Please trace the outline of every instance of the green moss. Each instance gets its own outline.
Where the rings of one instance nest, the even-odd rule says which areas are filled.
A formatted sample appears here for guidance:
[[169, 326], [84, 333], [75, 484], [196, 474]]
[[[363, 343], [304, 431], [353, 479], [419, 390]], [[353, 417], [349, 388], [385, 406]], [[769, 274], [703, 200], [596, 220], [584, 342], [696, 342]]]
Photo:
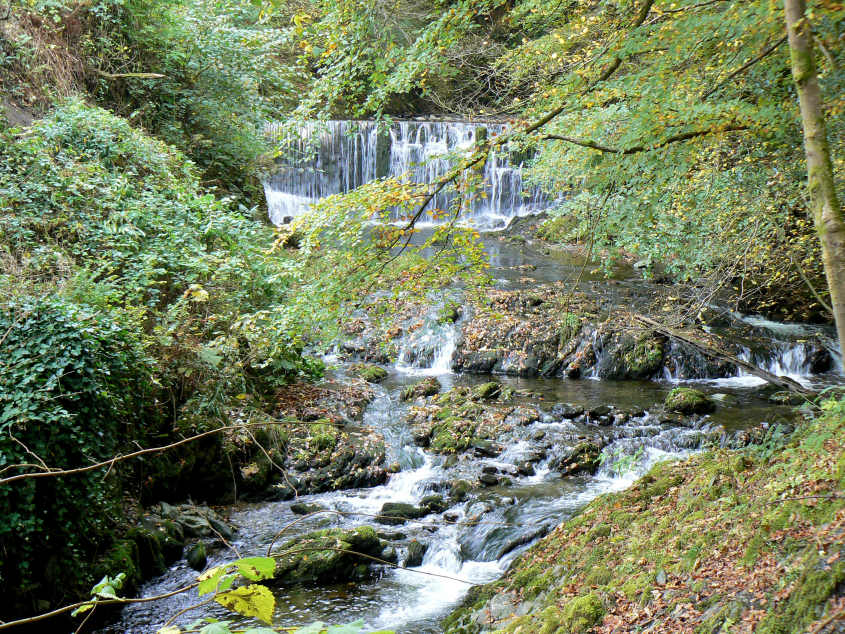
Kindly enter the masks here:
[[584, 596], [574, 598], [567, 602], [560, 615], [559, 627], [565, 628], [563, 631], [575, 634], [586, 631], [601, 620], [605, 611], [602, 601], [597, 594], [591, 592]]
[[825, 604], [839, 585], [845, 581], [845, 563], [838, 561], [831, 567], [827, 565], [811, 546], [807, 551], [803, 572], [795, 584], [785, 605], [777, 607], [777, 611], [771, 611], [756, 630], [760, 634], [788, 634], [794, 632], [804, 631], [808, 625], [822, 616], [825, 610]]
[[384, 380], [388, 375], [388, 371], [382, 367], [376, 365], [366, 364], [357, 364], [352, 366], [351, 370], [355, 375], [364, 380], [371, 383], [378, 383]]
[[562, 317], [559, 329], [559, 346], [562, 348], [577, 335], [581, 327], [581, 319], [577, 314], [569, 312], [565, 312]]
[[338, 431], [336, 427], [330, 423], [314, 423], [310, 428], [310, 436], [309, 443], [313, 447], [320, 451], [325, 451], [334, 449], [337, 444]]
[[633, 347], [624, 353], [623, 358], [627, 369], [627, 373], [631, 378], [646, 377], [651, 375], [658, 371], [662, 364], [664, 352], [662, 341], [654, 336], [649, 334], [644, 336], [637, 340]]
[[708, 413], [714, 411], [715, 407], [712, 401], [702, 392], [691, 388], [681, 387], [676, 387], [667, 396], [664, 404], [667, 410], [678, 412], [685, 414], [691, 414], [695, 413], [699, 414]]

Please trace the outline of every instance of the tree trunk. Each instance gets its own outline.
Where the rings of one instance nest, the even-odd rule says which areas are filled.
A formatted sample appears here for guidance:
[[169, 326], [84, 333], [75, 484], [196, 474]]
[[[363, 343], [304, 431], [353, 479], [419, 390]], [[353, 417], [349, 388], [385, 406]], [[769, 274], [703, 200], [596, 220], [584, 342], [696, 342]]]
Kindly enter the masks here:
[[785, 13], [793, 76], [798, 92], [804, 135], [810, 204], [821, 245], [824, 268], [827, 279], [840, 348], [845, 344], [845, 222], [835, 189], [831, 156], [826, 136], [821, 94], [818, 82], [813, 46], [811, 26], [805, 16], [806, 0], [785, 0]]

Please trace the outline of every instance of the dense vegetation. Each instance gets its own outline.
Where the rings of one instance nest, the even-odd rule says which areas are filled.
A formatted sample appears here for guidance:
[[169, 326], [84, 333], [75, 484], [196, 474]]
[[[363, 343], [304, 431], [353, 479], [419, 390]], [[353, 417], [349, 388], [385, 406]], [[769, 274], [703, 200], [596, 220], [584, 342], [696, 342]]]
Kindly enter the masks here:
[[[684, 297], [696, 308], [720, 293], [735, 305], [785, 318], [831, 322], [823, 263], [808, 204], [801, 128], [780, 3], [497, 0], [295, 0], [12, 0], [0, 11], [0, 474], [72, 468], [224, 425], [231, 417], [270, 413], [273, 393], [289, 381], [321, 377], [323, 366], [303, 350], [333, 343], [348, 316], [376, 289], [416, 299], [457, 280], [476, 290], [487, 282], [477, 233], [447, 226], [399, 258], [390, 249], [405, 242], [413, 227], [371, 229], [370, 221], [400, 208], [412, 223], [422, 217], [432, 186], [458, 189], [465, 200], [480, 195], [474, 167], [494, 144], [526, 159], [528, 178], [557, 200], [542, 231], [549, 241], [580, 243], [609, 267], [620, 258], [638, 262], [646, 276], [685, 284]], [[286, 153], [285, 136], [305, 120], [368, 117], [380, 119], [430, 113], [524, 123], [506, 138], [484, 139], [449, 177], [433, 185], [385, 179], [325, 200], [292, 228], [278, 231], [267, 226], [260, 176]], [[29, 614], [84, 596], [145, 497], [141, 471], [124, 465], [106, 479], [101, 471], [0, 484], [0, 617]], [[842, 423], [841, 406], [832, 405], [782, 458], [712, 455], [678, 469], [677, 496], [701, 489], [701, 477], [729, 479], [741, 471], [759, 480], [791, 478], [805, 468], [828, 468], [826, 478], [841, 488], [841, 475], [806, 446], [827, 447]], [[809, 8], [837, 188], [842, 191], [845, 130], [845, 9], [836, 2], [818, 2]], [[697, 558], [663, 561], [650, 556], [648, 567], [630, 571], [631, 581], [593, 576], [596, 585], [648, 604], [656, 568], [678, 575]], [[840, 516], [833, 498], [814, 506], [782, 504], [768, 526], [783, 525], [783, 508], [801, 517], [811, 532]], [[773, 632], [810, 622], [826, 594], [812, 605], [765, 617]], [[788, 577], [804, 584], [817, 560], [796, 541]], [[767, 511], [741, 499], [711, 513], [687, 500], [695, 517]], [[758, 550], [745, 556], [751, 566], [769, 547], [756, 527], [742, 525], [735, 539], [751, 539]], [[581, 571], [618, 557], [616, 546], [633, 538], [622, 530]], [[580, 589], [576, 594], [592, 624], [608, 607]], [[602, 507], [598, 505], [567, 529], [584, 533]], [[285, 122], [276, 145], [264, 135], [270, 120]], [[640, 488], [619, 500], [645, 509]], [[558, 625], [570, 617], [566, 609], [546, 615]], [[648, 545], [634, 544], [632, 552], [649, 555]]]

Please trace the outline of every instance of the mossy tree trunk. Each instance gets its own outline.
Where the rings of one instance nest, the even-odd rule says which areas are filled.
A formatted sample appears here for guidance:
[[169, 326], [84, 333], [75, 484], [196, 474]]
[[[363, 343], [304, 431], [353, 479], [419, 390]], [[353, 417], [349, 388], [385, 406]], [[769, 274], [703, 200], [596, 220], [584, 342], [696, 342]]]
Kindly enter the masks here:
[[821, 93], [818, 81], [813, 48], [812, 28], [805, 15], [806, 0], [786, 0], [784, 5], [793, 76], [797, 88], [804, 133], [804, 140], [807, 164], [810, 204], [821, 245], [824, 267], [828, 283], [840, 347], [845, 346], [845, 222], [835, 188], [830, 148], [827, 141]]

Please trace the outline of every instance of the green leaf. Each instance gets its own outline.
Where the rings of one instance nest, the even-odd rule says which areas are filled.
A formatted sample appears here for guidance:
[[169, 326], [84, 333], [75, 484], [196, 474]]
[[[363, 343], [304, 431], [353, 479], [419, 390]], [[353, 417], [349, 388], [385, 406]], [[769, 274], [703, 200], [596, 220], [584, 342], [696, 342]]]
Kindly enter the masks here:
[[275, 570], [275, 560], [270, 557], [251, 557], [238, 560], [234, 562], [237, 569], [240, 574], [250, 580], [254, 581], [271, 578], [273, 577]]
[[228, 609], [244, 616], [255, 617], [268, 624], [272, 624], [272, 619], [275, 606], [275, 599], [269, 589], [259, 584], [253, 584], [222, 593], [215, 597], [215, 601]]
[[200, 581], [198, 587], [198, 595], [201, 596], [215, 591], [222, 576], [225, 572], [226, 566], [217, 566], [219, 567], [212, 568], [204, 572], [196, 578]]
[[204, 626], [199, 632], [199, 634], [232, 634], [230, 627], [228, 622], [217, 622]]
[[156, 634], [181, 634], [181, 628], [174, 626], [168, 626], [158, 630]]
[[260, 627], [258, 628], [250, 628], [242, 633], [244, 634], [279, 634], [276, 630], [270, 628]]
[[296, 630], [293, 634], [321, 634], [326, 628], [325, 623], [318, 621], [302, 627]]

